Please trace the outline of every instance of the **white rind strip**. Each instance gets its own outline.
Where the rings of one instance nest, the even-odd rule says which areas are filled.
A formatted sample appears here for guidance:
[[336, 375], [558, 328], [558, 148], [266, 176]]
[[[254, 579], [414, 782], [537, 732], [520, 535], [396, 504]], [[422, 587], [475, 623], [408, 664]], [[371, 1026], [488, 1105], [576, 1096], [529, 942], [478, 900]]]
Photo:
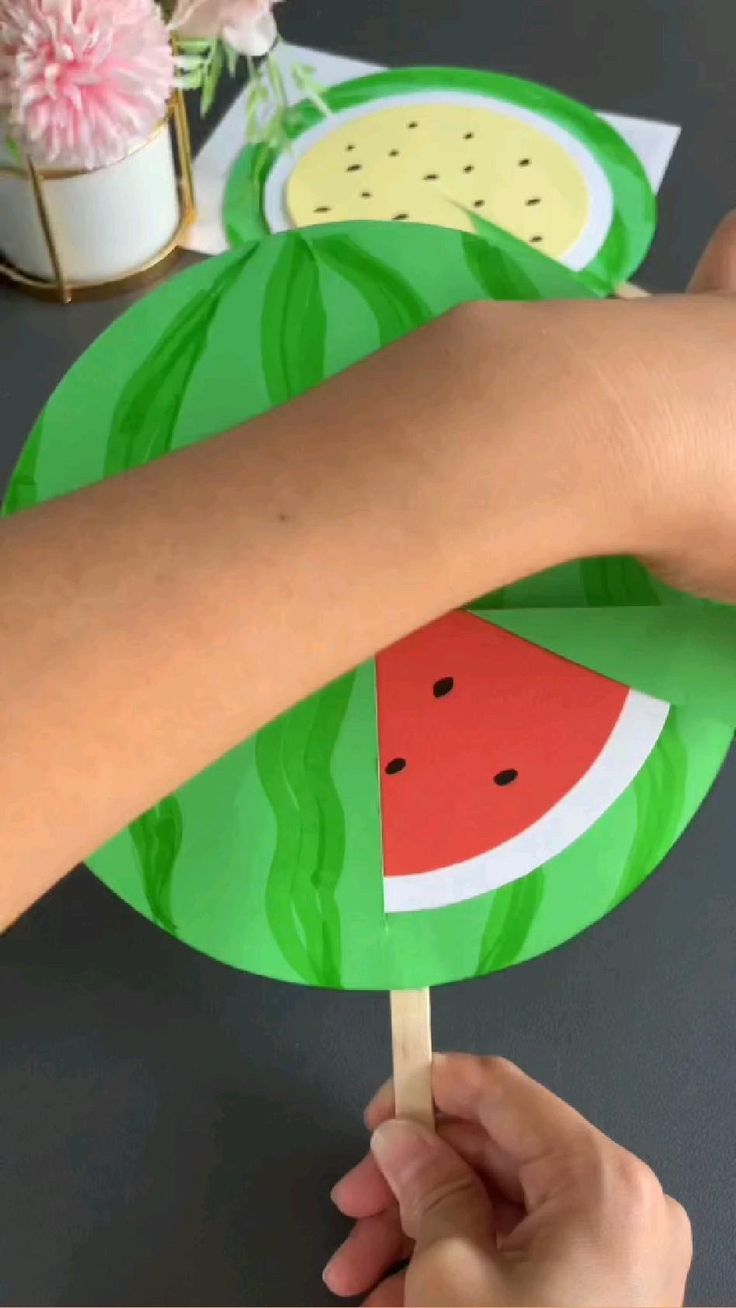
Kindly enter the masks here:
[[601, 752], [586, 773], [565, 796], [534, 824], [501, 845], [461, 863], [424, 873], [384, 878], [384, 904], [387, 914], [442, 908], [480, 896], [522, 878], [564, 851], [592, 827], [620, 796], [643, 767], [659, 739], [669, 712], [669, 704], [634, 691], [630, 691], [617, 722]]
[[604, 243], [610, 229], [614, 208], [612, 191], [605, 172], [591, 153], [578, 138], [543, 115], [499, 98], [456, 91], [427, 90], [401, 95], [389, 96], [339, 112], [320, 122], [296, 139], [289, 150], [282, 153], [267, 179], [264, 200], [264, 214], [271, 232], [278, 232], [292, 229], [293, 223], [287, 209], [286, 194], [289, 178], [300, 159], [320, 141], [345, 124], [390, 108], [413, 104], [446, 103], [498, 112], [527, 123], [554, 139], [572, 156], [583, 174], [590, 197], [590, 214], [584, 233], [561, 261], [574, 272], [583, 269], [595, 258]]

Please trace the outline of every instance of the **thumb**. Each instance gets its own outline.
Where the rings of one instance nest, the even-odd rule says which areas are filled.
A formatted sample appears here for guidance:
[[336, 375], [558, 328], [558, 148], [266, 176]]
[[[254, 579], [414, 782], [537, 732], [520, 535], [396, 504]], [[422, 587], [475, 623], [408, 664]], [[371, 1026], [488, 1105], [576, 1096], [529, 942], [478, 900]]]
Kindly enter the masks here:
[[371, 1148], [377, 1164], [398, 1202], [404, 1233], [417, 1242], [417, 1254], [441, 1240], [455, 1235], [482, 1245], [493, 1241], [494, 1227], [491, 1201], [479, 1177], [447, 1143], [428, 1129], [408, 1120], [392, 1118], [379, 1126], [371, 1139]]
[[689, 289], [695, 293], [712, 291], [736, 291], [736, 210], [722, 221], [710, 241], [697, 267]]

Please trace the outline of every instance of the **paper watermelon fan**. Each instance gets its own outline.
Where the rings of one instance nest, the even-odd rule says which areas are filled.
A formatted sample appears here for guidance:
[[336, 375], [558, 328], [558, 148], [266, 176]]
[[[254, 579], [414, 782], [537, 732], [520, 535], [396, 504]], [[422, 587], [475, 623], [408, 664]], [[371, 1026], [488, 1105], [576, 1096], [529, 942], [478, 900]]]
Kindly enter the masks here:
[[[274, 978], [325, 987], [408, 989], [484, 974], [529, 959], [566, 941], [610, 911], [651, 873], [701, 804], [731, 742], [731, 724], [601, 676], [499, 627], [498, 622], [561, 613], [666, 611], [671, 597], [630, 560], [593, 560], [568, 566], [480, 600], [399, 643], [291, 710], [137, 821], [89, 861], [97, 876], [150, 920], [215, 959]], [[118, 320], [75, 366], [51, 398], [22, 456], [9, 490], [6, 513], [52, 498], [245, 421], [305, 390], [455, 305], [484, 294], [508, 297], [586, 294], [569, 272], [520, 245], [514, 258], [463, 232], [371, 222], [290, 233], [199, 265], [165, 285]]]
[[616, 131], [589, 108], [548, 88], [508, 76], [457, 68], [417, 68], [382, 72], [340, 84], [324, 93], [331, 117], [326, 118], [308, 101], [294, 107], [288, 120], [289, 146], [279, 151], [263, 145], [245, 149], [231, 173], [225, 197], [225, 227], [233, 246], [265, 234], [329, 221], [368, 220], [425, 222], [472, 232], [476, 214], [587, 277], [600, 293], [608, 294], [635, 271], [647, 252], [656, 226], [656, 200], [640, 160]]

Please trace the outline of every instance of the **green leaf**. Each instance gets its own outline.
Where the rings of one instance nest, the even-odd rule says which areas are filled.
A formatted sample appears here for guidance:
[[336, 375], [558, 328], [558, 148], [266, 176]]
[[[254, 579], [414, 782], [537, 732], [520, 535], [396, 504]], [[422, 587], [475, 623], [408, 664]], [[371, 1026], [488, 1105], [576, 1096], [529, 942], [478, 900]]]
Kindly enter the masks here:
[[238, 61], [240, 56], [238, 51], [228, 44], [224, 42], [224, 51], [228, 72], [230, 77], [234, 77], [236, 73]]
[[288, 103], [288, 98], [284, 78], [277, 60], [270, 55], [267, 60], [267, 65], [275, 97], [282, 108], [286, 107]]
[[216, 42], [211, 39], [195, 39], [180, 40], [177, 43], [177, 51], [185, 55], [210, 55]]
[[180, 74], [177, 79], [177, 85], [183, 90], [193, 90], [200, 89], [202, 85], [203, 73], [203, 68], [184, 74]]
[[324, 117], [330, 117], [332, 112], [323, 96], [323, 89], [316, 79], [316, 69], [303, 65], [294, 65], [291, 70], [292, 78], [297, 88]]
[[8, 153], [18, 166], [22, 166], [23, 161], [20, 149], [16, 141], [9, 136], [5, 136], [5, 147]]
[[219, 41], [214, 47], [212, 55], [203, 77], [202, 88], [202, 93], [200, 101], [200, 112], [202, 116], [206, 115], [212, 105], [224, 64], [223, 44]]

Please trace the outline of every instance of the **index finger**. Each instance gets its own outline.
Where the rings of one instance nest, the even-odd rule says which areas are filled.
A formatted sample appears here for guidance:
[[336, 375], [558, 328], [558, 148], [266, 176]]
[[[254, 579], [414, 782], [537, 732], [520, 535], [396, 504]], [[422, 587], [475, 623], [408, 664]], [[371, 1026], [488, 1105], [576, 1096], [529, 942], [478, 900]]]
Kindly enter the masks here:
[[551, 1153], [559, 1156], [571, 1151], [578, 1152], [584, 1139], [601, 1144], [606, 1138], [575, 1110], [512, 1064], [502, 1059], [453, 1054], [435, 1056], [433, 1063], [433, 1088], [436, 1105], [441, 1112], [480, 1124], [521, 1175], [522, 1170]]
[[386, 1120], [395, 1116], [395, 1102], [393, 1078], [389, 1078], [379, 1089], [370, 1101], [364, 1112], [364, 1121], [367, 1128], [372, 1132]]

